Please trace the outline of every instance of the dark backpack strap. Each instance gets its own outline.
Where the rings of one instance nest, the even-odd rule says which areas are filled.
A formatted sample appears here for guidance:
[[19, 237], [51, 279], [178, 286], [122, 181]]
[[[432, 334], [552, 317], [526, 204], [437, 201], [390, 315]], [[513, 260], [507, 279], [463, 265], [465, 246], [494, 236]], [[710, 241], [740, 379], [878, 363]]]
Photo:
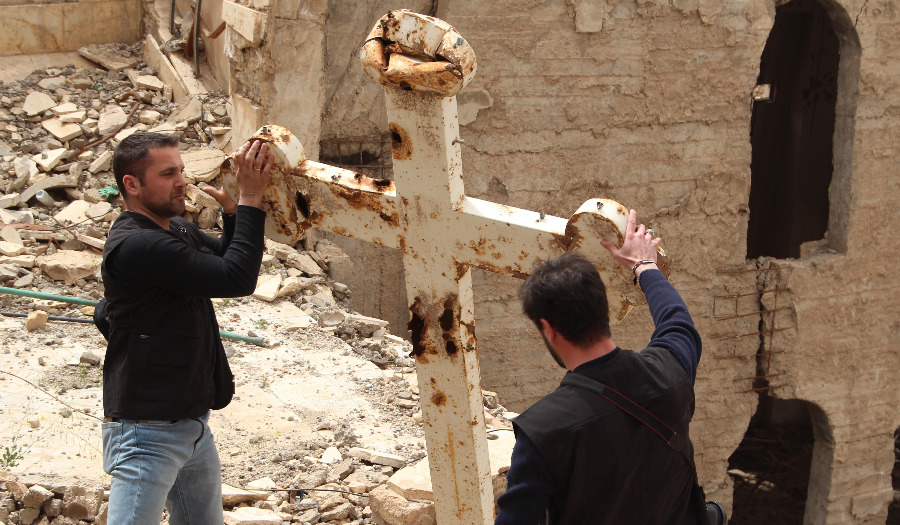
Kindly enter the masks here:
[[592, 392], [608, 400], [623, 411], [636, 419], [652, 430], [664, 440], [670, 447], [681, 455], [689, 465], [693, 478], [693, 483], [691, 496], [692, 504], [697, 512], [700, 525], [713, 524], [720, 524], [726, 521], [724, 510], [718, 503], [713, 503], [712, 507], [705, 502], [705, 494], [697, 479], [696, 467], [688, 454], [684, 439], [665, 423], [653, 414], [628, 398], [601, 382], [584, 375], [576, 373], [567, 373], [560, 384], [584, 389]]
[[574, 373], [567, 373], [560, 384], [572, 386], [588, 390], [606, 399], [627, 413], [647, 426], [663, 439], [672, 448], [683, 456], [693, 468], [686, 449], [686, 443], [675, 431], [659, 418], [633, 401], [606, 385], [585, 375]]

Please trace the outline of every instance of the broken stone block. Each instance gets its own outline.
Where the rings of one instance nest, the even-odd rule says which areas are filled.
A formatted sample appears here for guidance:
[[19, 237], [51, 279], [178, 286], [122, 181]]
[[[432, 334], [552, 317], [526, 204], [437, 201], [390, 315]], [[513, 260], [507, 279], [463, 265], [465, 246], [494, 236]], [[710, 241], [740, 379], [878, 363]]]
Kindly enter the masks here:
[[4, 224], [21, 223], [34, 224], [34, 216], [30, 210], [7, 210], [0, 207], [0, 221]]
[[195, 203], [200, 206], [213, 209], [217, 211], [220, 207], [219, 203], [211, 196], [194, 184], [187, 184], [185, 188], [185, 195]]
[[369, 503], [373, 514], [373, 518], [377, 518], [375, 523], [383, 523], [387, 525], [405, 525], [409, 524], [424, 525], [433, 525], [437, 522], [433, 502], [425, 502], [409, 501], [389, 488], [383, 485], [374, 489], [370, 494]]
[[80, 520], [92, 520], [97, 516], [101, 504], [103, 500], [103, 490], [74, 485], [65, 488], [63, 500], [63, 515], [71, 519]]
[[311, 277], [319, 276], [323, 276], [326, 274], [319, 265], [306, 253], [296, 253], [296, 252], [289, 255], [285, 261], [285, 265], [291, 267], [296, 268]]
[[273, 482], [275, 481], [268, 477], [264, 477], [247, 483], [247, 487], [251, 489], [258, 490], [274, 489], [277, 485]]
[[392, 454], [379, 452], [374, 450], [356, 447], [352, 447], [348, 452], [350, 456], [369, 463], [388, 466], [396, 469], [403, 468], [406, 464], [406, 459], [400, 456]]
[[86, 120], [86, 112], [82, 110], [62, 115], [59, 118], [61, 122], [66, 123], [74, 123], [79, 124]]
[[227, 30], [232, 31], [246, 40], [249, 45], [258, 46], [262, 41], [265, 35], [267, 14], [238, 4], [229, 0], [225, 0], [222, 5], [222, 18], [227, 24]]
[[23, 254], [25, 251], [25, 247], [21, 243], [17, 243], [4, 241], [0, 241], [0, 255], [7, 256], [17, 256]]
[[165, 88], [165, 84], [161, 80], [155, 76], [151, 75], [142, 75], [137, 77], [136, 82], [137, 87], [141, 88], [150, 89], [156, 91], [161, 91]]
[[86, 212], [91, 206], [91, 204], [83, 200], [77, 200], [70, 203], [59, 212], [54, 215], [54, 219], [61, 222], [78, 223], [88, 219]]
[[45, 171], [49, 172], [61, 162], [63, 157], [67, 152], [66, 148], [59, 148], [45, 151], [32, 157], [38, 166]]
[[93, 204], [86, 210], [85, 215], [94, 222], [99, 222], [105, 219], [108, 214], [112, 211], [112, 206], [109, 202], [101, 201]]
[[26, 329], [30, 332], [44, 328], [48, 321], [48, 313], [40, 310], [34, 310], [27, 315], [26, 320]]
[[57, 89], [65, 87], [66, 83], [65, 77], [59, 76], [54, 77], [48, 77], [43, 79], [38, 82], [38, 85], [42, 88], [49, 91], [54, 91]]
[[202, 112], [202, 104], [200, 100], [197, 96], [191, 96], [171, 114], [167, 121], [171, 123], [185, 122], [188, 124], [192, 124], [200, 120]]
[[325, 449], [322, 455], [319, 459], [320, 462], [326, 464], [333, 464], [337, 463], [343, 459], [343, 458], [339, 450], [335, 447], [329, 447]]
[[3, 241], [16, 244], [22, 244], [23, 242], [16, 228], [12, 226], [4, 226], [0, 231], [0, 238]]
[[[155, 125], [160, 118], [162, 114], [157, 111], [153, 110], [143, 110], [138, 112], [139, 123], [140, 122], [147, 125]], [[183, 159], [183, 153], [182, 156]]]
[[100, 115], [98, 123], [98, 130], [101, 135], [105, 135], [117, 129], [121, 126], [125, 125], [128, 116], [120, 106], [111, 104], [111, 105], [106, 106]]
[[84, 351], [78, 361], [83, 364], [87, 364], [93, 366], [99, 366], [101, 362], [101, 357], [89, 351]]
[[46, 501], [43, 506], [43, 510], [46, 516], [53, 518], [62, 515], [62, 500], [53, 498]]
[[356, 511], [355, 507], [350, 502], [344, 502], [329, 510], [322, 512], [320, 519], [323, 522], [330, 522], [338, 520], [342, 520], [352, 516], [355, 517]]
[[65, 142], [80, 136], [83, 134], [83, 130], [78, 124], [72, 123], [62, 123], [58, 116], [42, 122], [42, 126], [59, 140]]
[[56, 116], [61, 116], [65, 114], [76, 112], [80, 110], [78, 106], [70, 101], [65, 103], [54, 106], [51, 110]]
[[357, 332], [363, 337], [371, 337], [374, 332], [382, 328], [386, 328], [390, 324], [386, 321], [375, 318], [365, 316], [358, 314], [349, 314], [338, 331], [344, 333], [353, 334]]
[[264, 276], [260, 276], [258, 285], [252, 296], [258, 299], [270, 302], [274, 301], [277, 297], [278, 290], [280, 286], [282, 279], [280, 274], [268, 276], [269, 277], [263, 281]]
[[31, 92], [26, 98], [23, 105], [23, 108], [27, 116], [32, 116], [40, 114], [48, 110], [57, 105], [53, 98], [46, 94], [39, 92]]
[[100, 156], [91, 163], [88, 170], [91, 174], [95, 174], [102, 171], [109, 171], [111, 168], [111, 164], [113, 156], [113, 152], [108, 150], [103, 152]]
[[120, 142], [129, 136], [133, 134], [138, 131], [145, 129], [145, 125], [139, 125], [134, 127], [125, 128], [119, 131], [114, 137], [116, 142]]
[[220, 171], [220, 167], [226, 159], [226, 155], [221, 151], [217, 149], [201, 148], [193, 148], [186, 151], [181, 154], [185, 167], [185, 171], [190, 173], [197, 182], [208, 182], [218, 176]]
[[231, 511], [224, 512], [224, 521], [225, 525], [282, 525], [282, 520], [279, 515], [271, 511], [253, 507], [239, 507]]
[[222, 491], [223, 505], [228, 506], [234, 506], [242, 503], [266, 500], [270, 494], [269, 492], [246, 490], [231, 486], [224, 483], [222, 485]]
[[[283, 280], [283, 281], [277, 295], [278, 298], [285, 297], [292, 297], [301, 291], [305, 287], [305, 283], [302, 277], [291, 276]], [[293, 329], [301, 328], [305, 328], [305, 326], [294, 327]]]
[[211, 229], [216, 225], [218, 216], [218, 212], [212, 209], [207, 207], [202, 209], [199, 214], [197, 218], [197, 224], [199, 228], [204, 229]]
[[111, 71], [122, 71], [126, 69], [136, 67], [141, 61], [141, 56], [130, 56], [124, 55], [101, 44], [92, 44], [94, 45], [85, 46], [78, 49], [79, 54]]
[[61, 250], [54, 254], [37, 257], [37, 263], [43, 273], [55, 280], [62, 280], [69, 286], [77, 280], [82, 278], [87, 279], [93, 277], [101, 262], [100, 258], [85, 252], [68, 250]]
[[14, 192], [9, 194], [4, 195], [0, 195], [0, 208], [10, 208], [16, 206], [19, 202], [19, 198], [21, 194]]
[[53, 492], [39, 485], [32, 485], [23, 497], [21, 502], [24, 507], [38, 509], [49, 499], [53, 497]]

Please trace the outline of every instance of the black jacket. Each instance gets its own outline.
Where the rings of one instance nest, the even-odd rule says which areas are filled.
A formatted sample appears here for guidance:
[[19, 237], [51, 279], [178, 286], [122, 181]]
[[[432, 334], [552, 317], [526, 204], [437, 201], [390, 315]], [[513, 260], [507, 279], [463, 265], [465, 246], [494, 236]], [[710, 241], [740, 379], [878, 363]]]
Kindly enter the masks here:
[[[636, 524], [683, 525], [696, 523], [696, 514], [690, 500], [693, 477], [692, 470], [682, 456], [669, 447], [664, 440], [640, 422], [597, 394], [577, 387], [562, 385], [516, 418], [513, 423], [517, 432], [524, 432], [537, 448], [552, 476], [555, 488], [548, 507], [549, 524]], [[634, 401], [664, 421], [689, 442], [688, 426], [694, 411], [694, 397], [691, 379], [670, 351], [660, 348], [648, 348], [639, 353], [623, 350], [603, 365], [578, 372], [600, 381]]]
[[106, 314], [110, 327], [104, 369], [104, 416], [126, 419], [170, 420], [199, 417], [211, 409], [221, 408], [228, 404], [234, 391], [233, 379], [224, 351], [210, 297], [248, 295], [254, 289], [262, 257], [264, 212], [255, 208], [240, 206], [237, 219], [226, 220], [226, 232], [220, 240], [204, 235], [194, 224], [177, 217], [170, 220], [169, 230], [164, 230], [144, 215], [125, 211], [115, 222], [105, 245], [102, 273], [105, 288]]

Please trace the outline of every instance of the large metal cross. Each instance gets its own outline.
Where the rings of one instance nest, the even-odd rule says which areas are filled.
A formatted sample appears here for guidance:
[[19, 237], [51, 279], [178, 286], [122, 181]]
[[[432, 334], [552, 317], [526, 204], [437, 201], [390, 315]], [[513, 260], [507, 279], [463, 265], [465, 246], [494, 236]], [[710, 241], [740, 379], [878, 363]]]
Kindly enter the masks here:
[[[397, 249], [402, 253], [411, 319], [409, 324], [416, 363], [438, 524], [492, 524], [494, 505], [487, 448], [475, 334], [471, 268], [525, 278], [535, 262], [571, 250], [583, 252], [595, 262], [609, 288], [612, 322], [620, 320], [644, 298], [631, 283], [631, 275], [616, 265], [599, 243], [602, 238], [622, 242], [628, 210], [612, 200], [590, 199], [569, 220], [465, 196], [462, 177], [456, 94], [475, 73], [475, 56], [468, 44], [453, 28], [441, 20], [403, 10], [391, 12], [378, 22], [361, 50], [361, 59], [369, 74], [384, 84], [392, 144], [394, 181], [376, 179], [306, 159], [301, 143], [288, 131], [275, 125], [263, 126], [254, 137], [270, 143], [277, 162], [266, 197], [268, 237], [294, 245], [307, 228], [313, 227]], [[236, 197], [236, 179], [225, 169], [226, 188]]]

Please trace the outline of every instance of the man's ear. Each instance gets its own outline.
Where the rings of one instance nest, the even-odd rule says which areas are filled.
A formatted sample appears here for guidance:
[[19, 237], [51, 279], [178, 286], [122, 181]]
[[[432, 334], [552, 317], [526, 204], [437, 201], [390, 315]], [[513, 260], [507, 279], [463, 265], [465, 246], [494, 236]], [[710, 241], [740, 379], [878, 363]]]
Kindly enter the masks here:
[[547, 339], [547, 340], [553, 342], [558, 335], [558, 332], [552, 327], [546, 319], [541, 318], [539, 321], [541, 326], [541, 331]]
[[122, 180], [124, 188], [126, 195], [135, 195], [139, 194], [140, 188], [140, 181], [135, 175], [125, 174]]

